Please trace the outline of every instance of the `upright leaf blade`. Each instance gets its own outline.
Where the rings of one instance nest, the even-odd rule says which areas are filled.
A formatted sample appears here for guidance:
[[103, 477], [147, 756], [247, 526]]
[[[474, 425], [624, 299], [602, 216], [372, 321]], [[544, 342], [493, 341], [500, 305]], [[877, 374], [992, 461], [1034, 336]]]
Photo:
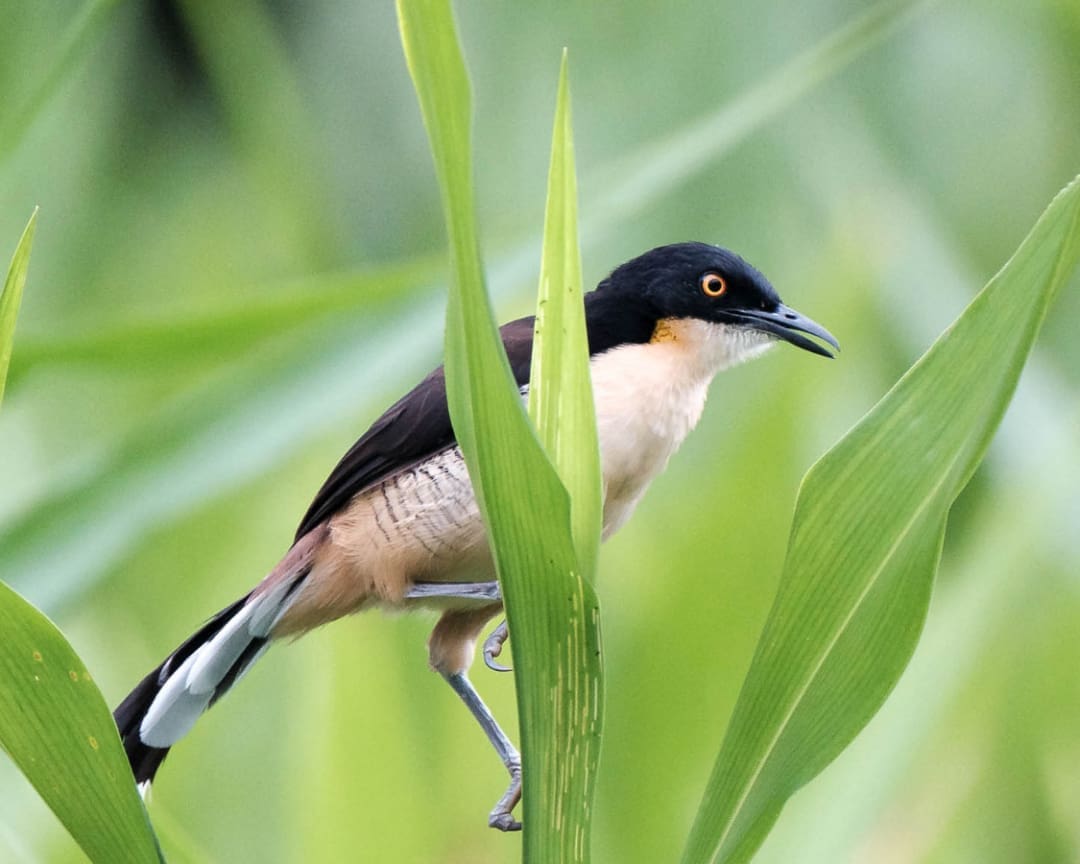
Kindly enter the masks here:
[[0, 402], [2, 402], [7, 374], [11, 356], [15, 326], [25, 283], [36, 224], [38, 210], [35, 208], [17, 246], [9, 267], [0, 299]]
[[101, 864], [142, 864], [163, 861], [108, 707], [81, 660], [55, 626], [15, 592], [0, 581], [0, 731], [0, 743], [93, 862]]
[[[84, 665], [58, 629], [48, 619], [4, 583], [0, 586], [0, 747], [12, 758], [93, 862], [155, 862], [163, 860], [134, 783], [110, 712]], [[8, 367], [17, 314], [25, 282], [38, 211], [35, 209], [15, 251], [0, 298], [0, 400]]]
[[1080, 260], [1080, 181], [1079, 177], [1057, 196], [1013, 257], [909, 372], [808, 474], [799, 494], [783, 577], [684, 853], [683, 862], [745, 862], [755, 853], [790, 795], [820, 772], [847, 745], [880, 706], [907, 664], [924, 621], [950, 506], [979, 463], [1006, 408], [1050, 301]]
[[449, 4], [444, 0], [398, 0], [398, 13], [405, 52], [431, 142], [450, 239], [452, 274], [447, 319], [446, 375], [451, 416], [487, 526], [515, 644], [515, 668], [524, 764], [524, 858], [531, 862], [574, 862], [588, 860], [591, 796], [598, 758], [599, 716], [598, 610], [592, 588], [583, 578], [571, 535], [570, 500], [527, 418], [500, 341], [482, 275], [476, 230], [471, 171], [469, 87]]
[[[571, 533], [581, 573], [577, 578], [551, 579], [544, 598], [530, 597], [529, 605], [542, 601], [555, 621], [565, 611], [565, 593], [571, 597], [571, 621], [561, 622], [554, 646], [534, 640], [529, 651], [558, 650], [546, 669], [549, 692], [565, 681], [551, 721], [555, 724], [548, 736], [554, 747], [546, 752], [544, 770], [554, 773], [553, 800], [543, 805], [545, 812], [580, 814], [583, 841], [571, 851], [587, 858], [587, 841], [598, 766], [603, 704], [603, 672], [600, 657], [599, 607], [594, 587], [602, 521], [600, 460], [583, 303], [582, 275], [577, 226], [577, 189], [572, 136], [567, 54], [564, 50], [560, 72], [553, 135], [528, 406], [542, 443], [570, 495]], [[551, 860], [582, 860], [565, 854]], [[567, 829], [553, 823], [557, 833]], [[547, 851], [558, 851], [553, 843]]]
[[565, 49], [560, 74], [553, 136], [528, 409], [541, 439], [571, 496], [571, 516], [576, 549], [587, 580], [594, 580], [602, 519], [599, 450], [589, 366], [589, 350], [583, 310], [583, 278], [578, 240], [576, 175], [574, 158], [567, 58]]

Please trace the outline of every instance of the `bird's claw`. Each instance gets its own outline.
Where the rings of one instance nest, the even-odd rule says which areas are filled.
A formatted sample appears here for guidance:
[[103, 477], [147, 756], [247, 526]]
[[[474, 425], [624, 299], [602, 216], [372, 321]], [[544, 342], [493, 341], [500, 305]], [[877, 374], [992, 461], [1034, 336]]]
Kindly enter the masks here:
[[[483, 644], [483, 658], [486, 666], [490, 669], [497, 672], [505, 672], [512, 671], [511, 667], [495, 662], [495, 658], [500, 655], [504, 644], [509, 637], [508, 625], [505, 619], [488, 637]], [[511, 827], [500, 830], [518, 830], [520, 825], [516, 828]]]
[[516, 760], [507, 766], [511, 776], [511, 782], [506, 792], [499, 800], [489, 815], [489, 826], [503, 832], [518, 831], [522, 830], [522, 823], [514, 818], [511, 812], [520, 800], [522, 791], [522, 775], [520, 761]]
[[522, 827], [522, 823], [514, 819], [512, 815], [508, 813], [492, 813], [489, 819], [489, 826], [503, 832], [521, 831]]

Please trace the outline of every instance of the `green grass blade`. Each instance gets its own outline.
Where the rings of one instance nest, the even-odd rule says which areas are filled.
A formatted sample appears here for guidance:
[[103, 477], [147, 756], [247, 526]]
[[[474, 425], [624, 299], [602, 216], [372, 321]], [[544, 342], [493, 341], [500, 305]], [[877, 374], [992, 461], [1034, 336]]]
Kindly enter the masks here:
[[93, 862], [113, 864], [163, 861], [108, 707], [81, 660], [55, 626], [15, 592], [0, 581], [0, 729], [0, 743]]
[[446, 264], [441, 259], [437, 262], [426, 257], [352, 272], [322, 274], [254, 293], [223, 286], [221, 296], [234, 298], [214, 306], [163, 308], [144, 315], [93, 324], [71, 324], [45, 332], [20, 334], [20, 348], [11, 365], [10, 379], [13, 383], [36, 369], [54, 364], [76, 364], [144, 373], [220, 363], [223, 357], [244, 355], [259, 343], [310, 326], [319, 321], [336, 322], [346, 315], [371, 317], [424, 291], [431, 293]]
[[551, 158], [529, 398], [529, 411], [546, 451], [551, 455], [562, 481], [571, 494], [571, 513], [576, 550], [587, 579], [592, 582], [595, 573], [602, 517], [599, 452], [589, 366], [589, 355], [583, 308], [583, 281], [577, 229], [577, 188], [573, 146], [567, 60], [565, 50], [560, 73]]
[[432, 146], [450, 238], [452, 275], [447, 321], [447, 379], [451, 412], [488, 528], [515, 644], [515, 670], [524, 762], [524, 860], [531, 862], [587, 861], [591, 812], [584, 785], [598, 748], [599, 693], [586, 685], [599, 678], [596, 636], [598, 613], [590, 587], [583, 578], [571, 536], [569, 497], [530, 426], [497, 333], [480, 266], [471, 175], [469, 86], [448, 2], [398, 0], [398, 11], [404, 48]]
[[854, 737], [885, 700], [909, 660], [923, 624], [951, 504], [977, 467], [1009, 402], [1049, 303], [1080, 260], [1080, 177], [1058, 195], [1009, 262], [897, 385], [809, 472], [799, 494], [783, 577], [682, 859], [687, 863], [747, 861], [759, 846], [792, 793], [819, 773]]
[[678, 192], [686, 182], [788, 110], [809, 92], [837, 75], [937, 0], [881, 0], [726, 102], [720, 108], [646, 144], [619, 161], [595, 183], [598, 193], [586, 196], [587, 207], [583, 233], [590, 238], [626, 221], [665, 195]]
[[26, 279], [38, 211], [35, 209], [19, 241], [9, 267], [0, 299], [0, 402], [2, 402], [7, 374], [11, 356], [15, 326]]

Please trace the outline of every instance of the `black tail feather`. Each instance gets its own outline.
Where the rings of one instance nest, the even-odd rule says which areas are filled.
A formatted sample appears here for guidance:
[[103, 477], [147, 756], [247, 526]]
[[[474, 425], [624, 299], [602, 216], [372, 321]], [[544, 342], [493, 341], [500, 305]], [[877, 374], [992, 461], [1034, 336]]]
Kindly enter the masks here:
[[[141, 784], [151, 782], [170, 748], [153, 747], [144, 743], [140, 736], [140, 726], [150, 706], [170, 676], [193, 652], [219, 632], [225, 624], [249, 599], [245, 596], [209, 619], [196, 633], [182, 643], [163, 663], [146, 675], [115, 710], [114, 718], [136, 781]], [[239, 662], [215, 695], [215, 699], [224, 693], [253, 656], [256, 649], [252, 648]]]

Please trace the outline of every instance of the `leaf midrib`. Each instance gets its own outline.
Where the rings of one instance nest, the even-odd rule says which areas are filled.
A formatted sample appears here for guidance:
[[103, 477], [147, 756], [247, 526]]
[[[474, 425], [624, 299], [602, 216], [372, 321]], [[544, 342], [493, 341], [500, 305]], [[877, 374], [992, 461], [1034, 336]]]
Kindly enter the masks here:
[[798, 690], [775, 733], [757, 763], [714, 848], [713, 861], [722, 848], [779, 741], [789, 726], [792, 718], [841, 638], [886, 569], [932, 502], [951, 477], [963, 451], [962, 449], [950, 462], [947, 468], [922, 501], [888, 550], [886, 554], [836, 631], [827, 643], [803, 685]]

